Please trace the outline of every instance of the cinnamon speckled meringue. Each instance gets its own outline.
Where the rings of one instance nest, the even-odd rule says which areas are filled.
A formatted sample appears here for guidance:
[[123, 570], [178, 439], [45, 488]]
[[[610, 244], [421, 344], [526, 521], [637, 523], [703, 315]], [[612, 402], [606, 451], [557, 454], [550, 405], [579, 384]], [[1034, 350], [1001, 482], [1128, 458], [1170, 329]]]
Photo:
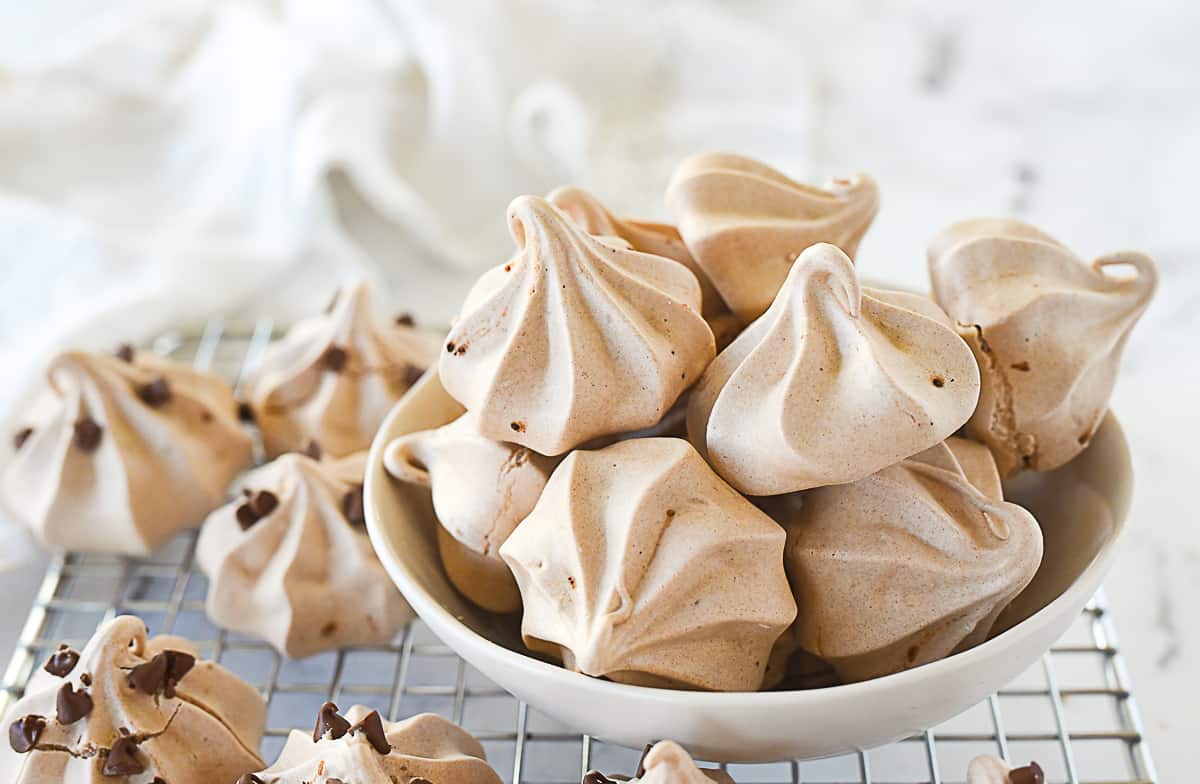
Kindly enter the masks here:
[[412, 614], [381, 566], [366, 535], [362, 514], [362, 484], [366, 453], [335, 460], [316, 460], [301, 453], [288, 453], [246, 475], [241, 481], [242, 494], [207, 518], [197, 544], [197, 562], [210, 580], [206, 610], [218, 625], [264, 639], [283, 654], [297, 658], [352, 644], [378, 644], [390, 641]]
[[338, 714], [336, 705], [327, 702], [321, 709], [314, 732], [292, 730], [275, 764], [255, 776], [258, 781], [274, 784], [366, 784], [376, 782], [407, 784], [420, 780], [442, 784], [500, 784], [501, 779], [487, 763], [482, 745], [467, 732], [437, 715], [425, 713], [397, 722], [384, 721], [377, 712], [360, 705], [352, 706], [344, 716]]
[[967, 775], [967, 784], [1045, 784], [1045, 774], [1041, 767], [1035, 762], [1017, 769], [1012, 769], [1003, 761], [991, 755], [982, 755], [973, 759], [969, 765]]
[[846, 681], [860, 681], [930, 662], [985, 639], [998, 613], [1029, 583], [1041, 562], [1042, 542], [1039, 526], [1029, 512], [1014, 504], [991, 500], [969, 482], [950, 449], [942, 444], [859, 481], [772, 499], [769, 510], [789, 532], [785, 563], [799, 605], [803, 608], [794, 627], [800, 647], [828, 661]]
[[849, 258], [832, 244], [818, 244], [801, 253], [771, 308], [736, 338], [711, 364], [689, 398], [688, 436], [723, 478], [742, 492], [753, 495], [773, 495], [859, 479], [944, 440], [969, 418], [979, 395], [979, 371], [969, 348], [951, 329], [918, 308], [935, 308], [934, 304], [920, 305], [906, 295], [861, 288]]
[[440, 337], [417, 329], [407, 319], [383, 320], [374, 313], [370, 289], [362, 283], [340, 289], [324, 313], [295, 324], [283, 339], [271, 345], [245, 379], [245, 397], [253, 409], [269, 456], [300, 449], [312, 439], [329, 455], [342, 456], [367, 449], [388, 410], [436, 359]]
[[782, 564], [783, 530], [717, 477], [685, 440], [668, 438], [629, 439], [597, 451], [574, 451], [557, 467], [534, 509], [500, 547], [517, 580], [524, 604], [522, 633], [529, 648], [561, 657], [566, 668], [626, 683], [729, 691], [758, 689], [772, 644], [796, 615]]
[[119, 356], [69, 351], [55, 358], [47, 373], [49, 385], [35, 400], [15, 441], [16, 453], [3, 476], [3, 498], [13, 517], [24, 522], [44, 544], [57, 549], [108, 551], [136, 555], [149, 553], [181, 530], [198, 525], [206, 514], [221, 503], [230, 480], [252, 460], [251, 440], [236, 420], [233, 393], [223, 380], [147, 352], [123, 347]]
[[458, 590], [481, 607], [498, 613], [515, 612], [521, 608], [520, 594], [510, 571], [498, 551], [513, 529], [534, 507], [556, 462], [517, 444], [494, 441], [479, 434], [473, 415], [467, 414], [440, 428], [403, 435], [388, 443], [383, 462], [388, 472], [397, 479], [430, 487], [438, 523], [439, 551], [448, 576]]
[[519, 250], [511, 261], [484, 274], [471, 290], [442, 352], [439, 369], [446, 390], [476, 416], [482, 436], [524, 445], [544, 455], [559, 455], [592, 438], [647, 427], [657, 423], [715, 355], [714, 337], [699, 312], [701, 291], [693, 273], [670, 259], [618, 247], [591, 236], [551, 203], [533, 196], [521, 196], [509, 205], [510, 228]]
[[795, 182], [773, 168], [744, 156], [721, 153], [705, 153], [688, 158], [676, 170], [666, 192], [667, 204], [691, 253], [734, 313], [746, 323], [761, 315], [770, 305], [798, 254], [815, 243], [833, 243], [853, 258], [859, 242], [878, 210], [879, 196], [875, 181], [865, 175], [834, 179], [821, 188]]
[[627, 242], [632, 249], [672, 259], [684, 265], [696, 276], [701, 288], [702, 314], [707, 318], [720, 314], [725, 308], [723, 301], [705, 272], [699, 267], [681, 238], [677, 228], [668, 224], [625, 218], [617, 218], [590, 192], [575, 186], [557, 188], [547, 196], [547, 200], [567, 214], [581, 227], [590, 234], [597, 236], [617, 237]]
[[596, 771], [591, 771], [584, 776], [581, 784], [615, 784], [626, 781], [639, 784], [720, 784], [735, 784], [730, 776], [724, 771], [717, 769], [699, 768], [687, 751], [673, 741], [665, 740], [648, 747], [633, 779], [620, 778], [612, 779]]
[[[954, 224], [934, 239], [929, 251], [929, 265], [936, 298], [954, 320], [979, 360], [983, 382], [979, 404], [967, 431], [994, 450], [1002, 475], [1008, 476], [1022, 467], [1049, 471], [1072, 459], [1086, 447], [1106, 413], [1122, 351], [1131, 329], [1148, 305], [1158, 281], [1155, 266], [1147, 255], [1130, 251], [1107, 254], [1088, 264], [1043, 232], [1016, 220], [982, 219]], [[1108, 275], [1108, 267], [1131, 267], [1134, 277]]]
[[174, 784], [210, 784], [215, 781], [234, 782], [240, 776], [263, 767], [257, 751], [265, 723], [265, 704], [255, 689], [215, 662], [200, 659], [189, 641], [167, 635], [148, 639], [144, 622], [132, 616], [119, 616], [99, 629], [81, 653], [63, 646], [32, 677], [24, 697], [10, 707], [2, 721], [10, 742], [0, 744], [0, 779], [11, 784], [109, 784], [116, 781], [164, 781]]

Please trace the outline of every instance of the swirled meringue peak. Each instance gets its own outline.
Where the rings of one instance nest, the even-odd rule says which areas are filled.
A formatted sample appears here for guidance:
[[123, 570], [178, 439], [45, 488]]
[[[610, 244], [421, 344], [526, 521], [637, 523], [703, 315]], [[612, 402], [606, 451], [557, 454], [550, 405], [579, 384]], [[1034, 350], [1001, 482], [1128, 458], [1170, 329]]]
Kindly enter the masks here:
[[272, 457], [301, 448], [312, 440], [327, 454], [342, 456], [367, 449], [388, 410], [436, 359], [440, 337], [416, 328], [407, 317], [387, 321], [375, 315], [369, 286], [362, 283], [340, 289], [324, 313], [295, 324], [283, 339], [271, 345], [245, 380], [245, 394], [259, 425], [267, 453]]
[[360, 705], [352, 706], [343, 717], [332, 702], [321, 707], [313, 733], [292, 730], [275, 764], [256, 775], [253, 781], [274, 784], [372, 784], [376, 782], [411, 784], [421, 781], [443, 784], [500, 784], [501, 779], [487, 763], [482, 745], [466, 731], [435, 714], [420, 714], [399, 722], [386, 721], [375, 711]]
[[582, 784], [618, 784], [626, 781], [639, 784], [715, 784], [735, 784], [730, 776], [722, 770], [698, 767], [687, 751], [673, 741], [664, 740], [647, 747], [633, 779], [623, 777], [611, 778], [596, 771], [590, 771], [582, 778]]
[[564, 212], [588, 233], [597, 236], [616, 237], [626, 241], [633, 250], [673, 259], [687, 267], [696, 277], [701, 287], [702, 313], [708, 319], [726, 310], [723, 301], [705, 272], [699, 266], [684, 243], [677, 228], [672, 225], [634, 219], [616, 217], [590, 192], [576, 186], [565, 186], [555, 190], [546, 197], [549, 202]]
[[438, 367], [446, 390], [476, 416], [481, 435], [526, 446], [544, 455], [559, 455], [592, 438], [652, 426], [663, 417], [682, 392], [698, 378], [715, 353], [713, 334], [700, 314], [700, 287], [694, 275], [674, 260], [621, 247], [591, 236], [551, 203], [534, 196], [520, 196], [509, 205], [510, 228], [519, 250], [510, 262], [488, 272], [473, 286], [449, 335]]
[[398, 479], [431, 488], [435, 513], [440, 524], [438, 532], [439, 551], [448, 576], [457, 589], [480, 607], [496, 612], [515, 612], [521, 608], [520, 595], [509, 568], [498, 553], [500, 547], [520, 521], [533, 509], [556, 462], [523, 446], [493, 440], [479, 434], [473, 415], [467, 414], [440, 428], [403, 435], [388, 444], [383, 461], [388, 472]]
[[1035, 762], [1019, 768], [1013, 769], [1002, 760], [990, 755], [982, 755], [975, 758], [970, 762], [967, 773], [967, 784], [1045, 784], [1045, 775], [1043, 769]]
[[1030, 582], [1041, 561], [1043, 537], [1031, 513], [1016, 504], [993, 501], [970, 483], [950, 449], [942, 444], [854, 483], [817, 488], [804, 494], [771, 499], [770, 512], [789, 531], [785, 562], [798, 603], [804, 607], [794, 629], [800, 647], [830, 663], [845, 681], [862, 681], [933, 661], [985, 639], [999, 612]]
[[501, 546], [501, 554], [513, 570], [524, 602], [522, 633], [529, 648], [561, 657], [568, 669], [634, 684], [730, 691], [759, 689], [772, 645], [795, 616], [796, 609], [782, 566], [783, 530], [716, 476], [686, 440], [667, 438], [629, 439], [597, 451], [573, 451], [555, 470], [534, 509]]
[[230, 480], [252, 460], [251, 438], [238, 425], [232, 391], [223, 380], [153, 354], [123, 347], [118, 356], [69, 351], [56, 357], [48, 369], [48, 386], [35, 400], [15, 441], [16, 454], [4, 472], [2, 496], [13, 517], [26, 523], [43, 543], [57, 549], [147, 554], [182, 530], [195, 526], [223, 499]]
[[736, 338], [711, 364], [691, 395], [688, 414], [688, 435], [721, 476], [742, 492], [753, 495], [773, 495], [859, 479], [942, 441], [967, 421], [975, 407], [979, 391], [979, 371], [969, 348], [954, 331], [922, 310], [937, 308], [931, 303], [917, 307], [908, 297], [861, 288], [849, 258], [832, 244], [818, 244], [802, 252], [770, 309]]
[[288, 453], [244, 476], [238, 497], [208, 517], [197, 543], [197, 562], [210, 580], [206, 606], [209, 617], [220, 626], [264, 639], [285, 655], [297, 658], [352, 644], [379, 644], [390, 640], [411, 616], [411, 611], [388, 578], [366, 535], [361, 495], [366, 453], [339, 459], [317, 460], [301, 453]]
[[690, 157], [676, 168], [666, 194], [667, 207], [677, 221], [685, 244], [727, 304], [740, 319], [748, 323], [763, 313], [770, 305], [798, 254], [813, 244], [824, 242], [838, 246], [851, 258], [878, 210], [879, 196], [876, 182], [866, 175], [834, 179], [821, 188], [795, 182], [773, 168], [752, 159], [733, 154], [707, 153]]
[[[1022, 467], [1049, 471], [1069, 461], [1086, 447], [1105, 415], [1128, 334], [1148, 305], [1157, 285], [1156, 265], [1145, 254], [1129, 251], [1107, 254], [1089, 264], [1036, 228], [1015, 220], [983, 219], [957, 223], [936, 236], [929, 249], [929, 266], [936, 298], [958, 325], [959, 330], [977, 356], [983, 379], [979, 405], [968, 427], [969, 433], [993, 449], [1002, 474], [1008, 476]], [[1134, 276], [1109, 275], [1109, 267], [1133, 269]]]
[[183, 638], [164, 636], [148, 639], [145, 624], [134, 616], [120, 616], [100, 627], [81, 653], [62, 645], [32, 677], [25, 697], [13, 704], [3, 718], [10, 742], [0, 744], [0, 779], [11, 784], [107, 784], [117, 781], [165, 781], [174, 784], [206, 784], [235, 781], [241, 775], [260, 769], [263, 763], [257, 752], [265, 724], [266, 707], [257, 690], [215, 662], [199, 659], [196, 650]]

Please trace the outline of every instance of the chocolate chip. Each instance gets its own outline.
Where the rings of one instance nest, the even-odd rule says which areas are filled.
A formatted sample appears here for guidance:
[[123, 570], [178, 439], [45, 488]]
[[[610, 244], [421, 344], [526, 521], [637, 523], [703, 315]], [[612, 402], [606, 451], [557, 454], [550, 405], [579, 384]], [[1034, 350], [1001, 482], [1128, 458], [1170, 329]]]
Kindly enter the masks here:
[[236, 784], [267, 784], [264, 780], [252, 773], [246, 773], [237, 780]]
[[75, 668], [81, 654], [65, 645], [62, 646], [50, 656], [44, 666], [45, 671], [58, 677], [65, 677]]
[[189, 653], [173, 650], [166, 650], [158, 653], [149, 661], [134, 667], [128, 673], [128, 683], [130, 687], [135, 688], [149, 695], [154, 695], [160, 692], [167, 698], [175, 698], [175, 686], [188, 674], [195, 664], [195, 657]]
[[932, 385], [937, 388], [943, 388], [945, 385], [945, 380], [941, 375], [936, 375], [931, 378]]
[[330, 346], [323, 354], [321, 360], [325, 368], [333, 372], [338, 373], [345, 369], [349, 357], [346, 350], [337, 346]]
[[456, 346], [455, 342], [451, 341], [446, 343], [446, 351], [452, 354], [456, 351]]
[[300, 451], [302, 453], [314, 460], [320, 460], [322, 456], [323, 451], [319, 443], [314, 439], [309, 438], [305, 443]]
[[57, 695], [56, 706], [56, 715], [60, 724], [69, 725], [88, 715], [93, 709], [93, 699], [83, 690], [76, 692], [71, 683], [67, 682], [61, 687]]
[[165, 377], [160, 377], [138, 388], [137, 393], [138, 397], [145, 403], [153, 408], [158, 408], [170, 401], [172, 394], [169, 384]]
[[618, 783], [597, 771], [593, 770], [586, 773], [582, 779], [581, 784], [616, 784]]
[[32, 427], [27, 426], [20, 429], [13, 434], [13, 441], [14, 449], [19, 450], [33, 433], [34, 431]]
[[356, 526], [365, 526], [365, 517], [363, 497], [363, 489], [362, 485], [356, 485], [343, 496], [341, 505], [342, 511], [348, 522]]
[[9, 734], [10, 746], [18, 753], [26, 753], [35, 747], [46, 726], [46, 720], [41, 716], [30, 714], [16, 720], [10, 725]]
[[655, 744], [653, 743], [647, 743], [644, 747], [636, 769], [635, 776], [633, 777], [640, 779], [645, 775], [645, 761], [646, 757]]
[[74, 424], [73, 442], [76, 447], [86, 452], [91, 452], [98, 448], [103, 434], [102, 427], [89, 417], [85, 416]]
[[239, 420], [244, 423], [255, 423], [255, 414], [253, 409], [249, 403], [240, 400], [237, 404], [236, 412]]
[[327, 735], [331, 738], [336, 740], [344, 736], [350, 728], [350, 723], [338, 713], [338, 707], [332, 702], [327, 701], [320, 707], [313, 736], [314, 742], [319, 741]]
[[1044, 784], [1045, 780], [1045, 775], [1043, 770], [1036, 762], [1032, 762], [1027, 766], [1012, 770], [1009, 774], [1009, 781], [1013, 784]]
[[130, 363], [134, 362], [135, 351], [132, 345], [125, 343], [120, 344], [115, 352], [115, 356], [123, 361]]
[[514, 421], [510, 423], [510, 428], [515, 432], [523, 433], [526, 432], [526, 424], [522, 421]]
[[101, 773], [106, 776], [125, 776], [138, 774], [145, 771], [145, 765], [138, 758], [138, 742], [131, 736], [126, 735], [118, 738], [114, 741], [105, 758]]
[[85, 686], [91, 686], [92, 682], [92, 678], [90, 674], [86, 672], [80, 674], [80, 682]]
[[349, 733], [354, 734], [362, 733], [377, 753], [382, 754], [389, 754], [391, 746], [387, 739], [380, 715], [377, 711], [373, 710], [350, 728]]
[[412, 314], [408, 313], [403, 313], [396, 316], [395, 320], [396, 326], [411, 327], [415, 326], [415, 320]]
[[246, 491], [246, 499], [236, 510], [236, 518], [242, 530], [246, 530], [271, 513], [279, 505], [278, 497], [270, 491], [263, 490], [261, 491]]

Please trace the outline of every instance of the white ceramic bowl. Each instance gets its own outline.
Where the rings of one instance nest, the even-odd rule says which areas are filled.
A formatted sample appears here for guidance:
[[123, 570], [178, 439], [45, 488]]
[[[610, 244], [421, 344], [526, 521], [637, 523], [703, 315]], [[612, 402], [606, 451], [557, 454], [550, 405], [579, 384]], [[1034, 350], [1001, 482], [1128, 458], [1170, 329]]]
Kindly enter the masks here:
[[619, 684], [575, 673], [527, 654], [520, 644], [519, 617], [497, 617], [477, 609], [451, 586], [440, 566], [430, 494], [426, 489], [395, 482], [382, 467], [383, 447], [396, 435], [445, 424], [463, 411], [444, 391], [435, 373], [428, 373], [390, 413], [373, 443], [365, 480], [365, 501], [369, 534], [386, 569], [409, 602], [436, 635], [472, 665], [515, 696], [582, 733], [635, 748], [661, 738], [673, 738], [699, 757], [728, 763], [824, 757], [882, 745], [936, 725], [974, 705], [1034, 663], [1069, 626], [1098, 587], [1108, 567], [1130, 503], [1132, 479], [1129, 453], [1121, 428], [1110, 413], [1083, 455], [1055, 472], [1022, 475], [1005, 486], [1007, 497], [1029, 508], [1043, 525], [1045, 558], [1033, 582], [1002, 616], [993, 637], [977, 647], [924, 666], [865, 682], [806, 691], [718, 693], [656, 689]]

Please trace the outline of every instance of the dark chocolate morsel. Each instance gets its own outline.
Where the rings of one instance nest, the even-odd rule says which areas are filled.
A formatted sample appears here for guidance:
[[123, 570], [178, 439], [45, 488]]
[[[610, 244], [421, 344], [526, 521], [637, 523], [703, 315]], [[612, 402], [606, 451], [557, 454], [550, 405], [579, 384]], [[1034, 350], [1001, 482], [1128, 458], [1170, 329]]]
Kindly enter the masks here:
[[172, 394], [170, 386], [165, 377], [160, 377], [152, 381], [139, 387], [137, 392], [138, 397], [145, 403], [153, 408], [158, 408], [170, 401]]
[[29, 714], [14, 721], [9, 727], [9, 738], [11, 747], [18, 753], [26, 753], [35, 747], [46, 725], [45, 717], [33, 714]]
[[22, 448], [24, 444], [33, 433], [34, 432], [33, 427], [25, 426], [15, 432], [13, 436], [13, 441], [14, 449], [18, 450]]
[[1032, 762], [1027, 766], [1014, 769], [1009, 773], [1009, 781], [1013, 784], [1044, 784], [1045, 780], [1045, 775], [1043, 770], [1038, 763]]
[[59, 723], [65, 725], [72, 724], [88, 715], [93, 710], [93, 701], [89, 694], [82, 690], [76, 692], [70, 682], [63, 684], [57, 695], [56, 704], [56, 715]]
[[236, 518], [242, 530], [246, 530], [271, 513], [278, 505], [279, 501], [277, 496], [269, 490], [247, 492], [245, 500], [236, 510]]
[[614, 780], [610, 779], [606, 776], [598, 771], [593, 770], [586, 773], [582, 779], [582, 784], [617, 784]]
[[391, 750], [391, 746], [387, 739], [380, 714], [373, 710], [348, 730], [351, 734], [362, 733], [378, 754], [388, 754]]
[[120, 344], [115, 352], [115, 356], [123, 361], [131, 363], [134, 361], [135, 351], [132, 345], [125, 343]]
[[195, 657], [189, 653], [173, 650], [166, 650], [158, 653], [150, 660], [131, 669], [128, 674], [128, 682], [130, 686], [150, 695], [161, 693], [168, 698], [175, 698], [175, 686], [195, 665]]
[[45, 671], [58, 677], [66, 677], [74, 668], [79, 660], [80, 654], [67, 646], [63, 645], [49, 657], [44, 666]]
[[255, 414], [251, 405], [248, 402], [242, 401], [237, 402], [237, 415], [239, 420], [244, 423], [251, 423], [255, 422]]
[[350, 728], [350, 723], [338, 713], [338, 707], [332, 702], [327, 701], [320, 707], [313, 736], [315, 742], [320, 740], [328, 734], [333, 740], [343, 737]]
[[75, 422], [73, 434], [73, 442], [76, 447], [86, 452], [91, 452], [98, 448], [103, 434], [102, 427], [87, 415]]
[[237, 780], [236, 784], [266, 784], [263, 779], [252, 773], [246, 773]]
[[138, 774], [145, 771], [145, 766], [138, 756], [138, 743], [132, 736], [123, 735], [115, 739], [104, 760], [101, 772], [106, 776], [125, 776]]
[[304, 444], [301, 450], [301, 453], [315, 460], [320, 460], [322, 456], [323, 451], [319, 443], [314, 439], [309, 438]]
[[406, 327], [411, 327], [415, 326], [415, 319], [411, 313], [403, 313], [396, 316], [395, 321], [396, 325]]
[[365, 517], [363, 497], [363, 489], [362, 485], [356, 485], [344, 495], [342, 501], [342, 511], [348, 522], [356, 526], [365, 526]]
[[345, 369], [349, 357], [348, 353], [345, 349], [338, 346], [331, 346], [327, 348], [322, 356], [322, 362], [325, 368], [333, 372], [338, 373]]

